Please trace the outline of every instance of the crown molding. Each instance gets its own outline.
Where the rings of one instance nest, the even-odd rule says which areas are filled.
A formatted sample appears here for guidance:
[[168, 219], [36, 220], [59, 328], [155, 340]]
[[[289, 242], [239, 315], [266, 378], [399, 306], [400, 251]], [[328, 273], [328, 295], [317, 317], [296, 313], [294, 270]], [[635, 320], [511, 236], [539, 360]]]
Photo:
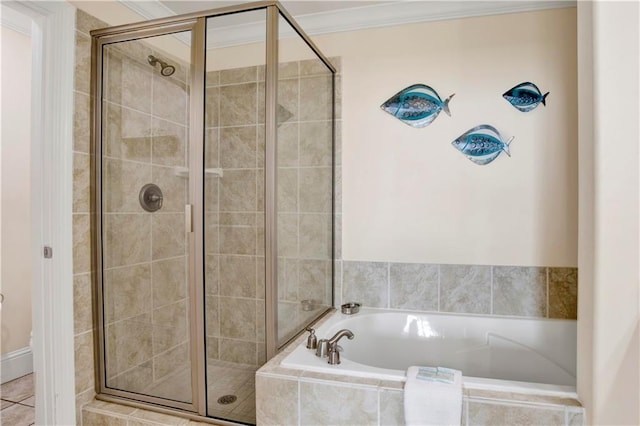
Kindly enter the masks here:
[[29, 17], [4, 4], [1, 5], [0, 25], [4, 28], [10, 29], [27, 36], [31, 36], [32, 19]]
[[546, 1], [404, 1], [359, 7], [328, 12], [324, 12], [296, 17], [297, 21], [309, 35], [316, 35], [417, 23], [449, 20], [503, 14], [526, 12], [550, 9], [576, 7], [576, 1]]
[[[309, 36], [408, 24], [448, 20], [493, 15], [536, 11], [540, 10], [576, 7], [576, 0], [500, 1], [409, 1], [387, 2], [373, 5], [295, 16], [296, 20]], [[251, 23], [208, 29], [207, 48], [218, 48], [264, 41], [265, 33], [263, 28]], [[173, 11], [157, 0], [151, 1], [117, 0], [122, 4], [146, 19], [153, 19], [176, 15]], [[280, 30], [280, 38], [294, 37], [296, 33], [289, 27]], [[185, 44], [189, 44], [189, 39], [180, 38]]]
[[166, 17], [175, 15], [175, 13], [158, 0], [149, 1], [129, 0], [118, 0], [118, 2], [148, 20]]

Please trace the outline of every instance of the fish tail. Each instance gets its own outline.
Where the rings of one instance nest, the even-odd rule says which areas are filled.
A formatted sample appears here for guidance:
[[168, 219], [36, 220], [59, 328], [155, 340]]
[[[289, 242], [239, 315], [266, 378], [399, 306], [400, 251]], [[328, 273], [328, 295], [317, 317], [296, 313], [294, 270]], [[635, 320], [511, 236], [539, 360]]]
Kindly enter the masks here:
[[544, 94], [542, 98], [541, 102], [545, 107], [546, 105], [546, 98], [549, 94], [551, 92], [548, 92]]
[[516, 137], [512, 136], [505, 144], [503, 148], [503, 151], [509, 156], [511, 156], [510, 153], [509, 147], [511, 143], [514, 139]]
[[443, 110], [448, 116], [452, 116], [451, 115], [448, 105], [449, 101], [455, 96], [455, 93], [451, 95], [444, 101], [443, 106]]

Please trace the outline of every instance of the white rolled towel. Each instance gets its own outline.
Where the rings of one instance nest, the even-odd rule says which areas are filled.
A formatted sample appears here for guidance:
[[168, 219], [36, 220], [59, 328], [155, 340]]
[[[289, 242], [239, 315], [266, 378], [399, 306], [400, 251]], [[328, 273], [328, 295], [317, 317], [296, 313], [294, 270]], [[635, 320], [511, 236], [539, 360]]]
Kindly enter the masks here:
[[404, 405], [405, 421], [407, 426], [425, 426], [429, 425], [438, 426], [457, 426], [461, 425], [462, 403], [462, 373], [458, 370], [430, 367], [410, 366], [407, 371], [407, 378], [404, 390]]

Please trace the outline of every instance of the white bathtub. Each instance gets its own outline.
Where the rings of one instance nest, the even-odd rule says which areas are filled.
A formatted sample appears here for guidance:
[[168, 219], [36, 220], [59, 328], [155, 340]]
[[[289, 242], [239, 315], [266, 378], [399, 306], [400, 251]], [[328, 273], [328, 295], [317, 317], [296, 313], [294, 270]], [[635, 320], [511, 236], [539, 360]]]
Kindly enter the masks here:
[[336, 312], [315, 331], [319, 339], [332, 337], [339, 329], [350, 329], [356, 337], [352, 340], [342, 338], [339, 343], [342, 348], [340, 365], [329, 365], [326, 358], [320, 359], [302, 343], [280, 363], [284, 367], [302, 369], [310, 371], [394, 380], [405, 380], [405, 370], [412, 365], [435, 366], [454, 368], [462, 371], [464, 387], [575, 397], [576, 353], [576, 321], [440, 314], [421, 314], [416, 312], [368, 309], [349, 316]]

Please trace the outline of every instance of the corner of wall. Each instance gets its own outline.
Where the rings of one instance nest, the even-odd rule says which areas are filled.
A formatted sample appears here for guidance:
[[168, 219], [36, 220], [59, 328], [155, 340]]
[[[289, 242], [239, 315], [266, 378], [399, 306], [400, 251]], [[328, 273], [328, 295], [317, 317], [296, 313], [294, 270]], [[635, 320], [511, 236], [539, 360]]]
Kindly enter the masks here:
[[584, 407], [587, 421], [591, 418], [593, 403], [593, 356], [594, 280], [594, 160], [593, 121], [594, 117], [593, 92], [593, 15], [591, 2], [577, 2], [578, 42], [578, 100], [579, 148], [578, 152], [579, 172], [579, 212], [578, 265], [580, 272], [580, 284], [578, 298], [577, 387], [579, 399]]

